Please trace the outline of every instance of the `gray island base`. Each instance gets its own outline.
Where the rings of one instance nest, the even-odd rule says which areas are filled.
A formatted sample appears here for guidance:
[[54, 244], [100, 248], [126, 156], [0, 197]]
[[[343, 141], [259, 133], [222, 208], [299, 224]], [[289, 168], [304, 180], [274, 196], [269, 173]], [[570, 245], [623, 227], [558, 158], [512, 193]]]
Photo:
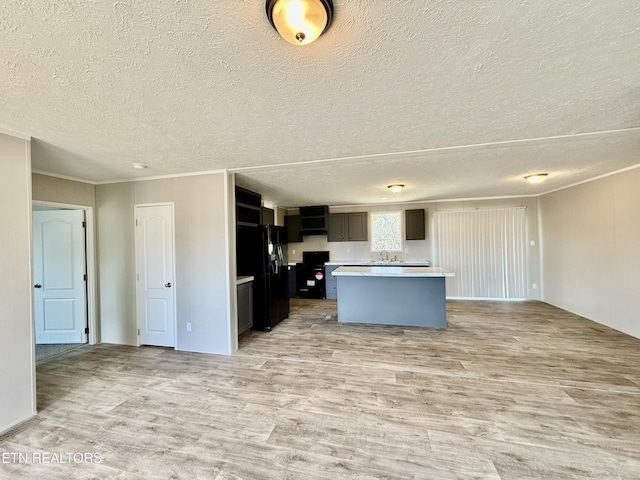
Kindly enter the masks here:
[[446, 328], [446, 310], [445, 277], [455, 275], [451, 271], [437, 267], [388, 267], [342, 266], [331, 272], [337, 279], [338, 322], [431, 327]]

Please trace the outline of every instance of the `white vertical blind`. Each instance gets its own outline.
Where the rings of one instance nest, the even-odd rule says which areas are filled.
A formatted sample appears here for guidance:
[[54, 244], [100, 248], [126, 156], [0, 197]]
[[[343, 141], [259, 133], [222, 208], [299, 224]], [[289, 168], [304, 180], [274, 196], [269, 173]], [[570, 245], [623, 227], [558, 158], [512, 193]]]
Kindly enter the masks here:
[[475, 298], [522, 299], [527, 297], [526, 224], [526, 207], [521, 207], [456, 211], [435, 211], [433, 217], [434, 247], [434, 265], [451, 269], [455, 272], [455, 276], [447, 279], [447, 296], [455, 298]]

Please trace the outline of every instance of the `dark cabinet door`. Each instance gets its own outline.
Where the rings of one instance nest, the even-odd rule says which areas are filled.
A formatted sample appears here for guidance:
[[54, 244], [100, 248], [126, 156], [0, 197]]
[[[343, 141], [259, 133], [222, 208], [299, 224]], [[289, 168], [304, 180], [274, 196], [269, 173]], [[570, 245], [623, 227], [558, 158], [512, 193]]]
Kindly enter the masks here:
[[253, 325], [253, 291], [252, 282], [242, 284], [237, 287], [237, 298], [238, 320], [238, 334], [241, 334], [250, 329]]
[[414, 209], [412, 210], [405, 210], [405, 220], [406, 240], [423, 240], [426, 238], [425, 229], [425, 209]]
[[267, 225], [273, 225], [275, 224], [274, 219], [274, 210], [269, 208], [263, 207], [262, 208], [261, 212], [262, 214], [262, 219], [261, 223]]
[[328, 242], [353, 241], [367, 241], [367, 236], [368, 212], [351, 212], [349, 213], [338, 213], [330, 214], [328, 223], [329, 227], [328, 234]]
[[288, 298], [297, 298], [297, 271], [295, 265], [287, 265], [288, 285]]
[[367, 212], [357, 212], [353, 213], [348, 213], [348, 241], [367, 241], [367, 232], [368, 216]]
[[302, 242], [303, 238], [300, 232], [300, 217], [301, 216], [297, 215], [284, 216], [284, 223], [287, 230], [287, 238], [289, 243], [294, 242]]
[[347, 241], [347, 229], [348, 225], [346, 221], [347, 214], [341, 213], [329, 214], [328, 229], [328, 236], [327, 240], [331, 242]]

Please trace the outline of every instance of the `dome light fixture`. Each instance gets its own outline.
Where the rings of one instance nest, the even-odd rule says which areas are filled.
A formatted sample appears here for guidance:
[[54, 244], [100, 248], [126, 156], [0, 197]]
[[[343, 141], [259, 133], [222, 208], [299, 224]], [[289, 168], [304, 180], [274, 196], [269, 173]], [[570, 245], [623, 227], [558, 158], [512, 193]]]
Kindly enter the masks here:
[[404, 187], [404, 185], [402, 184], [393, 184], [386, 187], [393, 193], [399, 193]]
[[146, 165], [139, 163], [133, 163], [132, 166], [134, 169], [138, 169], [140, 170], [148, 168], [147, 165]]
[[266, 0], [266, 7], [267, 17], [272, 25], [285, 40], [295, 45], [307, 45], [316, 40], [330, 25], [333, 15], [333, 5], [332, 0]]
[[536, 174], [528, 175], [524, 177], [528, 182], [535, 184], [541, 183], [546, 179], [549, 174], [547, 173], [538, 173]]

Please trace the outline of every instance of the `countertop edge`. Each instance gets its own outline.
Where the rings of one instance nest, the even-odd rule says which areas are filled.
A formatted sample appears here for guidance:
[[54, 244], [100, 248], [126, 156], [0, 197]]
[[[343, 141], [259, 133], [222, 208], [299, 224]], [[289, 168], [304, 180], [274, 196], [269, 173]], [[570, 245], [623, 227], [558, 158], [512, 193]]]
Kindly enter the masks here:
[[254, 281], [255, 277], [253, 276], [241, 276], [236, 278], [236, 286]]
[[366, 266], [375, 267], [373, 266], [382, 267], [407, 267], [411, 266], [426, 267], [430, 267], [430, 261], [414, 261], [406, 260], [408, 261], [394, 262], [359, 261], [334, 261], [326, 262], [325, 266]]
[[392, 267], [386, 266], [341, 266], [333, 271], [332, 275], [337, 277], [344, 276], [362, 276], [385, 277], [403, 277], [407, 278], [414, 277], [454, 277], [455, 273], [449, 270], [439, 267], [415, 267], [405, 268], [401, 266], [396, 266]]

